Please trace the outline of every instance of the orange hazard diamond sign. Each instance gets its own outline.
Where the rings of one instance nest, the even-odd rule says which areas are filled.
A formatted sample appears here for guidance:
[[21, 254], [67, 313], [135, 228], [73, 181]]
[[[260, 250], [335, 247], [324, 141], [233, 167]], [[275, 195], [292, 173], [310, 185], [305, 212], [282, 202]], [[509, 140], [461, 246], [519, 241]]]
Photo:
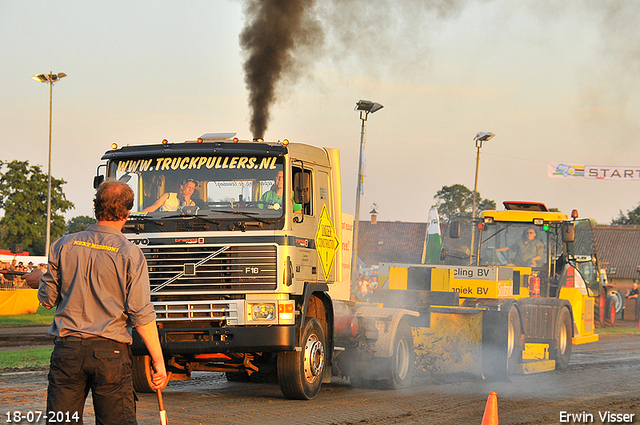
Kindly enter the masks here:
[[336, 254], [340, 246], [340, 242], [338, 238], [333, 224], [330, 218], [325, 204], [324, 204], [321, 213], [315, 238], [315, 242], [317, 251], [324, 275], [327, 281], [332, 270]]

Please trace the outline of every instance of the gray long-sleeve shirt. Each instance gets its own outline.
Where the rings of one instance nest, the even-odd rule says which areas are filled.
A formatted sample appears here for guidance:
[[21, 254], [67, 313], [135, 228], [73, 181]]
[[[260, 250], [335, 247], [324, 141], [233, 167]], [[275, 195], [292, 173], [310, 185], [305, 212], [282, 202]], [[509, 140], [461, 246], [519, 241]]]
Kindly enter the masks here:
[[121, 232], [114, 228], [93, 224], [85, 231], [65, 236], [55, 241], [50, 248], [48, 272], [42, 277], [38, 292], [38, 298], [45, 307], [57, 307], [53, 322], [49, 329], [49, 334], [56, 336], [75, 336], [84, 337], [99, 336], [125, 343], [132, 344], [130, 326], [143, 326], [155, 319], [155, 312], [150, 301], [150, 290], [147, 264], [142, 252], [138, 247], [127, 240]]

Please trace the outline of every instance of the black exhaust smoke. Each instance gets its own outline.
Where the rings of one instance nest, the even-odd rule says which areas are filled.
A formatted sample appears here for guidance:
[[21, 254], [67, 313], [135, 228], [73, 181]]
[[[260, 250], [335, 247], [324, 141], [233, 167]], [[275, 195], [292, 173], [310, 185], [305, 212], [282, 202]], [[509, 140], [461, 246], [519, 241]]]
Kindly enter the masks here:
[[311, 50], [324, 38], [321, 27], [313, 14], [315, 0], [248, 0], [245, 6], [245, 13], [247, 23], [240, 36], [240, 43], [247, 56], [244, 64], [245, 82], [249, 91], [249, 104], [251, 111], [251, 130], [255, 138], [263, 138], [268, 125], [271, 107], [277, 98], [276, 85], [285, 76], [295, 81], [305, 64], [304, 57], [304, 49]]

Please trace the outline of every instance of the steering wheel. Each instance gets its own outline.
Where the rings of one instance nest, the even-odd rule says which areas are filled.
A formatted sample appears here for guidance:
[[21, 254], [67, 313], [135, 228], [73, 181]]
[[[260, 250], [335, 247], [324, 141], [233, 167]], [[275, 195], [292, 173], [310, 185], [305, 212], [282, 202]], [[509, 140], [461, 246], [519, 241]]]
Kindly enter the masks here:
[[509, 262], [508, 254], [505, 253], [505, 251], [497, 251], [496, 249], [496, 256], [501, 266], [502, 265], [507, 265]]

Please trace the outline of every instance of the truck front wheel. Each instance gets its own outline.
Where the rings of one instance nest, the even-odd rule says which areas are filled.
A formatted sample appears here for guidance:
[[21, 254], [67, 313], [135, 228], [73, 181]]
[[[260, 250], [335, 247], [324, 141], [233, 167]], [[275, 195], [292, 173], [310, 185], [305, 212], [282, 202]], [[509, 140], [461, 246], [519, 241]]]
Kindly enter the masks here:
[[507, 355], [508, 364], [507, 365], [508, 374], [513, 374], [517, 369], [522, 357], [523, 346], [520, 317], [517, 308], [512, 305], [509, 312], [508, 321]]
[[[133, 356], [132, 371], [133, 386], [135, 391], [141, 393], [151, 393], [155, 392], [152, 387], [152, 381], [153, 371], [151, 361], [151, 357], [147, 355], [143, 355], [139, 356]], [[161, 390], [165, 388], [169, 380], [167, 380]]]
[[308, 318], [302, 330], [301, 339], [302, 351], [288, 351], [278, 353], [277, 362], [277, 372], [279, 385], [284, 396], [290, 399], [297, 399], [306, 400], [314, 398], [319, 391], [322, 381], [326, 358], [325, 349], [325, 336], [322, 328], [318, 320], [314, 318]]
[[572, 325], [571, 316], [567, 308], [562, 308], [561, 312], [560, 312], [555, 335], [555, 346], [551, 358], [556, 361], [556, 369], [563, 370], [567, 368], [570, 360], [572, 349]]

